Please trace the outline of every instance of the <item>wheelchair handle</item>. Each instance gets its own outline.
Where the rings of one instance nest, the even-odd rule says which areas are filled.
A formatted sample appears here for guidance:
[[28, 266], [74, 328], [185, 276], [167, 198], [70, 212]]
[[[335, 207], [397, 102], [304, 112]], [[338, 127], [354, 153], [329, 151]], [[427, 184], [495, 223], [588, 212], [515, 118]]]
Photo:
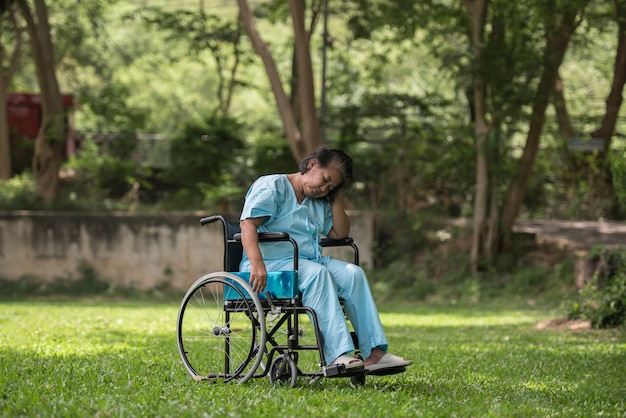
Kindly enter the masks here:
[[200, 224], [203, 225], [204, 225], [220, 220], [223, 222], [225, 222], [224, 218], [222, 216], [218, 215], [215, 215], [211, 216], [200, 219]]

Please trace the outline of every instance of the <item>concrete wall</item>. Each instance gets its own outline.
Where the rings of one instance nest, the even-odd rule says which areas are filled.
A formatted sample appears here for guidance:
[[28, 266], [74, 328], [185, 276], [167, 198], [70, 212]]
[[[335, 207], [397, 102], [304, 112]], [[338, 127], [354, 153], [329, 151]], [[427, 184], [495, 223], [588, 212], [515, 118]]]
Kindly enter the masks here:
[[[154, 215], [115, 213], [0, 211], [0, 279], [17, 280], [25, 276], [34, 276], [48, 282], [56, 278], [79, 278], [79, 265], [86, 263], [95, 269], [101, 279], [119, 286], [129, 286], [144, 289], [166, 286], [183, 291], [201, 275], [215, 271], [223, 271], [223, 240], [220, 222], [200, 227], [199, 219], [207, 214], [162, 214]], [[371, 245], [373, 238], [373, 216], [366, 213], [350, 213], [353, 237], [359, 246], [362, 265], [372, 265]], [[344, 257], [341, 250], [333, 254]]]

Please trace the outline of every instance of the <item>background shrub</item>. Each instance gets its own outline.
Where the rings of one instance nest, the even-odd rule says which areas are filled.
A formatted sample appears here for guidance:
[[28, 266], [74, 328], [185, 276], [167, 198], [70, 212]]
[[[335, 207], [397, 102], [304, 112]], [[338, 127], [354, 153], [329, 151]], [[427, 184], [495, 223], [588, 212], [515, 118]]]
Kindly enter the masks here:
[[26, 173], [17, 175], [7, 181], [0, 181], [0, 209], [5, 210], [41, 209], [42, 202], [37, 192], [36, 184], [31, 174]]
[[616, 327], [626, 324], [626, 248], [612, 249], [599, 248], [595, 250], [592, 256], [600, 259], [599, 266], [591, 281], [581, 290], [578, 300], [574, 302], [570, 313], [570, 317], [590, 320], [593, 327], [600, 328]]
[[168, 198], [172, 201], [185, 202], [203, 206], [207, 203], [216, 203], [221, 204], [224, 200], [243, 192], [233, 180], [233, 176], [229, 174], [241, 170], [241, 164], [237, 170], [233, 168], [238, 158], [242, 155], [245, 145], [241, 124], [232, 118], [211, 115], [203, 119], [190, 121], [183, 128], [181, 133], [171, 142], [171, 165], [163, 174], [163, 180], [169, 183], [171, 188], [177, 190]]

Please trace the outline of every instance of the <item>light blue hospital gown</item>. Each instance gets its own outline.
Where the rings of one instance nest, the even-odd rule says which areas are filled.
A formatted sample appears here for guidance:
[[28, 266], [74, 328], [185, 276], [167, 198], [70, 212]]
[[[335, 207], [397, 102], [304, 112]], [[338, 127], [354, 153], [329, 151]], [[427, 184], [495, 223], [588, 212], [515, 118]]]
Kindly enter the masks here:
[[[299, 252], [298, 287], [302, 295], [303, 305], [311, 308], [316, 312], [323, 341], [324, 358], [328, 364], [341, 355], [355, 349], [338, 297], [343, 298], [345, 311], [357, 333], [360, 351], [365, 359], [369, 356], [372, 348], [377, 347], [387, 350], [387, 342], [382, 325], [363, 270], [355, 265], [323, 255], [319, 244], [320, 236], [328, 234], [332, 226], [331, 208], [327, 200], [305, 198], [300, 205], [286, 174], [262, 176], [248, 190], [240, 220], [263, 217], [269, 218], [258, 228], [258, 232], [288, 232], [297, 243]], [[267, 271], [293, 270], [293, 246], [288, 242], [262, 243], [260, 247]], [[240, 267], [240, 271], [250, 271], [250, 264], [245, 252]]]

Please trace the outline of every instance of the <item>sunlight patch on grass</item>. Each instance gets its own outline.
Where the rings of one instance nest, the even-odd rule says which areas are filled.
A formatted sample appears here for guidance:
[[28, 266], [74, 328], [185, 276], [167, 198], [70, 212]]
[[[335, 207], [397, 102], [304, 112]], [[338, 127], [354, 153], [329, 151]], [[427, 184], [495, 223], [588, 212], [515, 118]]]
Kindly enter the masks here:
[[172, 308], [163, 309], [159, 312], [132, 308], [123, 306], [60, 304], [43, 305], [40, 301], [32, 304], [9, 304], [4, 306], [0, 319], [3, 329], [7, 331], [0, 338], [4, 346], [24, 349], [36, 352], [41, 355], [53, 355], [96, 354], [113, 350], [123, 351], [136, 349], [139, 343], [144, 342], [154, 335], [166, 335], [174, 339], [176, 310]]
[[508, 325], [531, 325], [537, 322], [541, 319], [545, 318], [545, 314], [535, 312], [521, 311], [508, 311], [504, 314], [500, 315], [494, 315], [493, 312], [475, 313], [471, 314], [466, 311], [458, 313], [434, 313], [396, 314], [398, 313], [389, 314], [381, 313], [381, 320], [386, 324], [391, 326], [446, 327], [482, 327]]

